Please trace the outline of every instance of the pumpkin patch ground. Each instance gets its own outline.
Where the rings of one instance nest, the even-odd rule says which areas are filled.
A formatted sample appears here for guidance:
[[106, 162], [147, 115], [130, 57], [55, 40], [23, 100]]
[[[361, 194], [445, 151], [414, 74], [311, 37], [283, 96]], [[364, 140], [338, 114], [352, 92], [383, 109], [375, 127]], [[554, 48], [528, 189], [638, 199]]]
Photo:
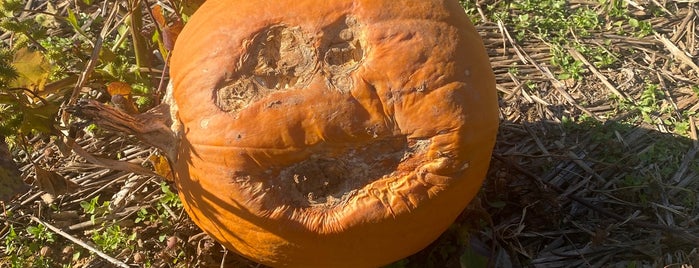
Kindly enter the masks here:
[[2, 208], [0, 216], [0, 267], [478, 267], [688, 267], [699, 264], [699, 144], [697, 133], [699, 102], [699, 65], [695, 4], [687, 2], [613, 1], [570, 3], [563, 1], [357, 1], [59, 1], [3, 2], [2, 38], [12, 58], [0, 53], [0, 62], [15, 66], [18, 76], [10, 79], [0, 63], [0, 136], [6, 136], [15, 163], [0, 166]]

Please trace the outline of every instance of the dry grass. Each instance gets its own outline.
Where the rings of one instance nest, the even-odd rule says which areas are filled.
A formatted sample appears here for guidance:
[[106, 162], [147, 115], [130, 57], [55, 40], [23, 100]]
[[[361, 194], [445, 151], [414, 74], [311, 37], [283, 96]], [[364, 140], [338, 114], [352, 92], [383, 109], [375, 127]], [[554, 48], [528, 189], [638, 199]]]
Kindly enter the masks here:
[[[655, 16], [647, 9], [656, 1], [625, 1], [632, 16], [650, 22], [655, 32], [649, 35], [620, 34], [618, 29], [601, 27], [578, 41], [619, 54], [616, 63], [601, 68], [574, 47], [563, 47], [568, 55], [579, 62], [579, 79], [558, 79], [561, 67], [552, 65], [552, 43], [534, 36], [516, 39], [513, 27], [484, 16], [477, 25], [491, 57], [498, 84], [502, 123], [489, 174], [482, 192], [448, 232], [431, 246], [392, 267], [459, 267], [465, 252], [475, 252], [495, 267], [688, 267], [699, 262], [699, 168], [696, 113], [699, 108], [699, 69], [694, 58], [698, 52], [696, 2], [669, 1]], [[102, 267], [120, 262], [160, 267], [181, 266], [201, 266], [260, 267], [224, 250], [195, 227], [174, 201], [165, 199], [159, 178], [115, 170], [88, 162], [59, 141], [35, 138], [33, 154], [17, 156], [25, 162], [29, 160], [78, 185], [73, 193], [52, 197], [37, 188], [4, 207], [0, 237], [7, 240], [10, 224], [19, 231], [41, 223], [54, 226], [65, 232], [65, 237], [57, 234], [48, 253], [35, 251], [34, 259], [45, 258], [58, 267], [61, 263], [71, 267]], [[154, 151], [132, 139], [107, 133], [88, 134], [77, 137], [78, 145], [88, 153], [107, 159], [116, 159], [151, 168]], [[115, 249], [107, 250], [94, 242], [95, 234], [104, 234], [116, 222], [127, 239]], [[86, 213], [83, 205], [96, 198], [110, 203], [102, 212]], [[91, 254], [83, 247], [68, 239], [68, 235], [92, 245], [116, 260]], [[599, 7], [598, 3], [575, 1], [568, 8]], [[499, 1], [482, 1], [473, 10], [488, 13], [484, 8]], [[35, 168], [25, 163], [23, 177], [34, 178]], [[0, 267], [9, 264], [6, 251], [0, 251]], [[629, 34], [635, 30], [623, 25]], [[604, 10], [594, 9], [601, 17]], [[83, 253], [73, 260], [74, 252]]]

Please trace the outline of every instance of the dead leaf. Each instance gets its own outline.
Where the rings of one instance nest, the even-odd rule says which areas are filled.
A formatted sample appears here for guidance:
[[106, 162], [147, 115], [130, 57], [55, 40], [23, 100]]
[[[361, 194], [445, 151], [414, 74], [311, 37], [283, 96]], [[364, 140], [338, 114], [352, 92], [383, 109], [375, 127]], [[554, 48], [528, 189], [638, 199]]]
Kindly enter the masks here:
[[34, 165], [35, 173], [35, 185], [47, 193], [55, 197], [63, 194], [75, 192], [79, 187], [79, 185], [72, 181], [65, 178], [59, 174], [55, 172], [47, 170], [38, 166], [39, 165]]
[[107, 89], [108, 93], [112, 96], [117, 95], [131, 96], [132, 92], [132, 88], [128, 83], [122, 82], [111, 82], [107, 85]]
[[[166, 19], [160, 6], [156, 5], [151, 10], [154, 18], [162, 34], [161, 38], [162, 46], [167, 52], [172, 51], [176, 40], [179, 34], [182, 30], [184, 25], [178, 18], [174, 18]], [[163, 55], [168, 55], [162, 51]]]
[[12, 65], [17, 71], [19, 77], [10, 83], [11, 87], [27, 88], [38, 92], [43, 91], [50, 73], [50, 63], [47, 61], [42, 53], [37, 51], [33, 51], [27, 48], [21, 48], [15, 53]]
[[150, 161], [154, 168], [155, 172], [155, 173], [169, 181], [173, 181], [173, 175], [171, 167], [166, 157], [162, 155], [155, 155], [155, 154], [150, 156], [148, 160]]
[[112, 96], [111, 99], [112, 104], [121, 110], [130, 114], [137, 114], [138, 110], [132, 98], [132, 88], [129, 84], [122, 82], [112, 82], [107, 85], [107, 89], [108, 93]]
[[14, 162], [10, 153], [4, 137], [0, 135], [0, 202], [5, 202], [10, 201], [15, 197], [26, 192], [31, 188], [22, 181], [20, 171]]

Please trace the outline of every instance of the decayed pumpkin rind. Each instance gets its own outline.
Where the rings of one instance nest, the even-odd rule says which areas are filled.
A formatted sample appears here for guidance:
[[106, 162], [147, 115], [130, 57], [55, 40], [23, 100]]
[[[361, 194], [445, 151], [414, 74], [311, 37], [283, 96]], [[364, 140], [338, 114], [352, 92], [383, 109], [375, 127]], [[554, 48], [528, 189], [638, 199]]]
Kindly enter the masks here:
[[[188, 213], [201, 228], [230, 249], [259, 262], [273, 266], [322, 267], [366, 267], [382, 265], [416, 252], [438, 237], [477, 193], [487, 169], [498, 123], [496, 94], [493, 74], [480, 38], [456, 1], [251, 1], [209, 0], [197, 11], [180, 35], [174, 50], [171, 66], [175, 102], [180, 110], [177, 115], [184, 128], [176, 168], [178, 189]], [[254, 46], [255, 35], [271, 27], [285, 27], [294, 34], [301, 33], [314, 49], [315, 65], [304, 84], [260, 96], [239, 110], [226, 111], [216, 104], [216, 91], [242, 77], [247, 48]], [[371, 148], [404, 142], [405, 156], [386, 167], [386, 172], [368, 181], [333, 205], [288, 204], [295, 200], [284, 194], [285, 186], [269, 175], [319, 154], [332, 156], [352, 154], [351, 148]], [[328, 29], [349, 19], [357, 20], [362, 57], [357, 69], [351, 71], [352, 88], [347, 92], [329, 82], [320, 58], [327, 48]]]

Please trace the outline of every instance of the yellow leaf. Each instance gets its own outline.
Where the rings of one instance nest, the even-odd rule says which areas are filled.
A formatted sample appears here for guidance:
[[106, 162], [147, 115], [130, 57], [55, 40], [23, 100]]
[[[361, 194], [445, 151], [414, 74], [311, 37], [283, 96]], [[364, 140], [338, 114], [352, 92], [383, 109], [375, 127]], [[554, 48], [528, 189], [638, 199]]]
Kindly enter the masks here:
[[111, 100], [113, 105], [121, 110], [130, 114], [137, 114], [138, 110], [133, 101], [131, 91], [132, 93], [132, 88], [129, 84], [122, 82], [112, 82], [107, 85], [107, 89], [108, 93], [112, 96]]
[[132, 91], [132, 89], [130, 85], [126, 83], [122, 82], [110, 82], [107, 86], [107, 90], [108, 92], [111, 96], [118, 95], [130, 96]]
[[17, 70], [19, 77], [12, 82], [10, 86], [30, 89], [36, 92], [43, 91], [50, 73], [50, 65], [41, 52], [31, 50], [27, 48], [22, 48], [15, 53], [12, 65]]
[[171, 167], [166, 157], [161, 155], [155, 155], [155, 154], [150, 156], [148, 160], [150, 161], [154, 168], [155, 173], [166, 179], [168, 181], [173, 181], [173, 175]]

